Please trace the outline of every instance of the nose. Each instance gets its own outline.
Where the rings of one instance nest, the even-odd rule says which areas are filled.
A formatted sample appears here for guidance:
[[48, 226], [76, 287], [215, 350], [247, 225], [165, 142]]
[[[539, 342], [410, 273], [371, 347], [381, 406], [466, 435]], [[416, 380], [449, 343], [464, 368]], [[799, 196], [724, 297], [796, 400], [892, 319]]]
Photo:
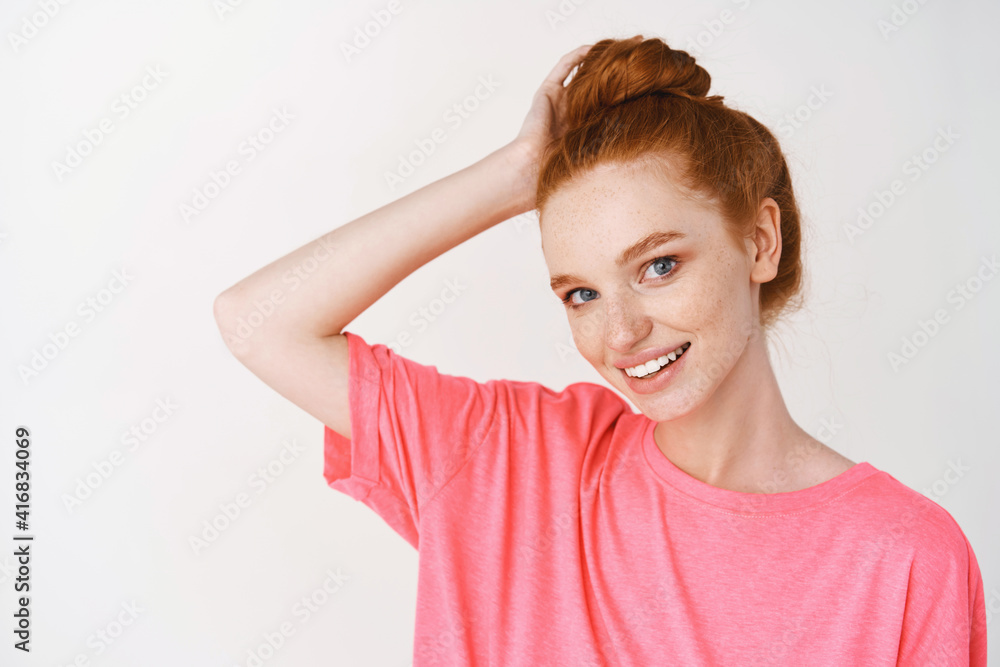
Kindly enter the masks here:
[[649, 335], [652, 323], [645, 313], [638, 297], [634, 295], [616, 295], [606, 299], [604, 311], [604, 337], [606, 346], [623, 354], [628, 353], [635, 348], [637, 342]]

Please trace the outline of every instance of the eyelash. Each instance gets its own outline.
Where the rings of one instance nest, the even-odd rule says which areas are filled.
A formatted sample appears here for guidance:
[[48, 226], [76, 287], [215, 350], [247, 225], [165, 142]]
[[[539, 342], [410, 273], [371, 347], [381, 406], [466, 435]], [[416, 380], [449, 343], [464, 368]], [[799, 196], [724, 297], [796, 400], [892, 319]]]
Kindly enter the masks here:
[[[643, 274], [654, 264], [663, 260], [671, 262], [672, 266], [669, 272], [660, 276], [659, 279], [665, 279], [673, 276], [676, 272], [680, 262], [675, 256], [664, 256], [655, 258], [643, 267]], [[569, 303], [573, 294], [581, 288], [575, 288], [565, 294], [562, 299], [562, 303], [574, 309], [587, 305], [588, 302], [577, 304]]]

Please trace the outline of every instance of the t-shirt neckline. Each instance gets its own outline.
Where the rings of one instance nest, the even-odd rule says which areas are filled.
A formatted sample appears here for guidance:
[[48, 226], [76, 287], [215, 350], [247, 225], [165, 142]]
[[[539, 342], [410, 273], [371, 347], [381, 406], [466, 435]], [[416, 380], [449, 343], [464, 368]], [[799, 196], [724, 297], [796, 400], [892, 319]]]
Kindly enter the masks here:
[[868, 462], [862, 461], [836, 476], [811, 487], [794, 491], [777, 493], [748, 493], [715, 487], [693, 477], [679, 468], [660, 451], [654, 438], [654, 429], [657, 422], [639, 413], [644, 424], [642, 442], [643, 458], [656, 477], [688, 496], [721, 509], [748, 514], [765, 514], [794, 511], [828, 502], [845, 493], [878, 470]]

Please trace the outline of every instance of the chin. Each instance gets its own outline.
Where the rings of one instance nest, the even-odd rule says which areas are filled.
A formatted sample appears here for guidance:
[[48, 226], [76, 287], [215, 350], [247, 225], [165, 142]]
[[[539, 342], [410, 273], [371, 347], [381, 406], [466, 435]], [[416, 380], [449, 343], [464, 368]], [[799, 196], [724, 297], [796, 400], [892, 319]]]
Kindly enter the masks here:
[[694, 410], [696, 406], [688, 396], [648, 395], [631, 395], [626, 390], [626, 395], [646, 417], [656, 422], [669, 421], [685, 416]]

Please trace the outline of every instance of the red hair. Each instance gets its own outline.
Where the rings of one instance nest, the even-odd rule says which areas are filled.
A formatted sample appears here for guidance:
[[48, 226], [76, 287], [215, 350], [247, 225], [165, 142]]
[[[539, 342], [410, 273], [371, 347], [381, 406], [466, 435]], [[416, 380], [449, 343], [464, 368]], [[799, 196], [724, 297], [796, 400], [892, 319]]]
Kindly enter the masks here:
[[786, 161], [774, 135], [748, 114], [725, 106], [720, 95], [707, 96], [712, 78], [686, 51], [671, 49], [662, 39], [637, 36], [625, 40], [605, 39], [592, 45], [565, 89], [565, 133], [547, 146], [540, 165], [535, 204], [540, 213], [548, 198], [565, 182], [599, 164], [652, 165], [677, 179], [678, 186], [713, 197], [727, 223], [727, 232], [738, 247], [743, 248], [743, 239], [752, 237], [759, 205], [765, 197], [772, 197], [780, 208], [781, 256], [776, 277], [760, 288], [761, 325], [767, 329], [782, 313], [800, 305], [799, 291], [802, 279], [800, 218]]

